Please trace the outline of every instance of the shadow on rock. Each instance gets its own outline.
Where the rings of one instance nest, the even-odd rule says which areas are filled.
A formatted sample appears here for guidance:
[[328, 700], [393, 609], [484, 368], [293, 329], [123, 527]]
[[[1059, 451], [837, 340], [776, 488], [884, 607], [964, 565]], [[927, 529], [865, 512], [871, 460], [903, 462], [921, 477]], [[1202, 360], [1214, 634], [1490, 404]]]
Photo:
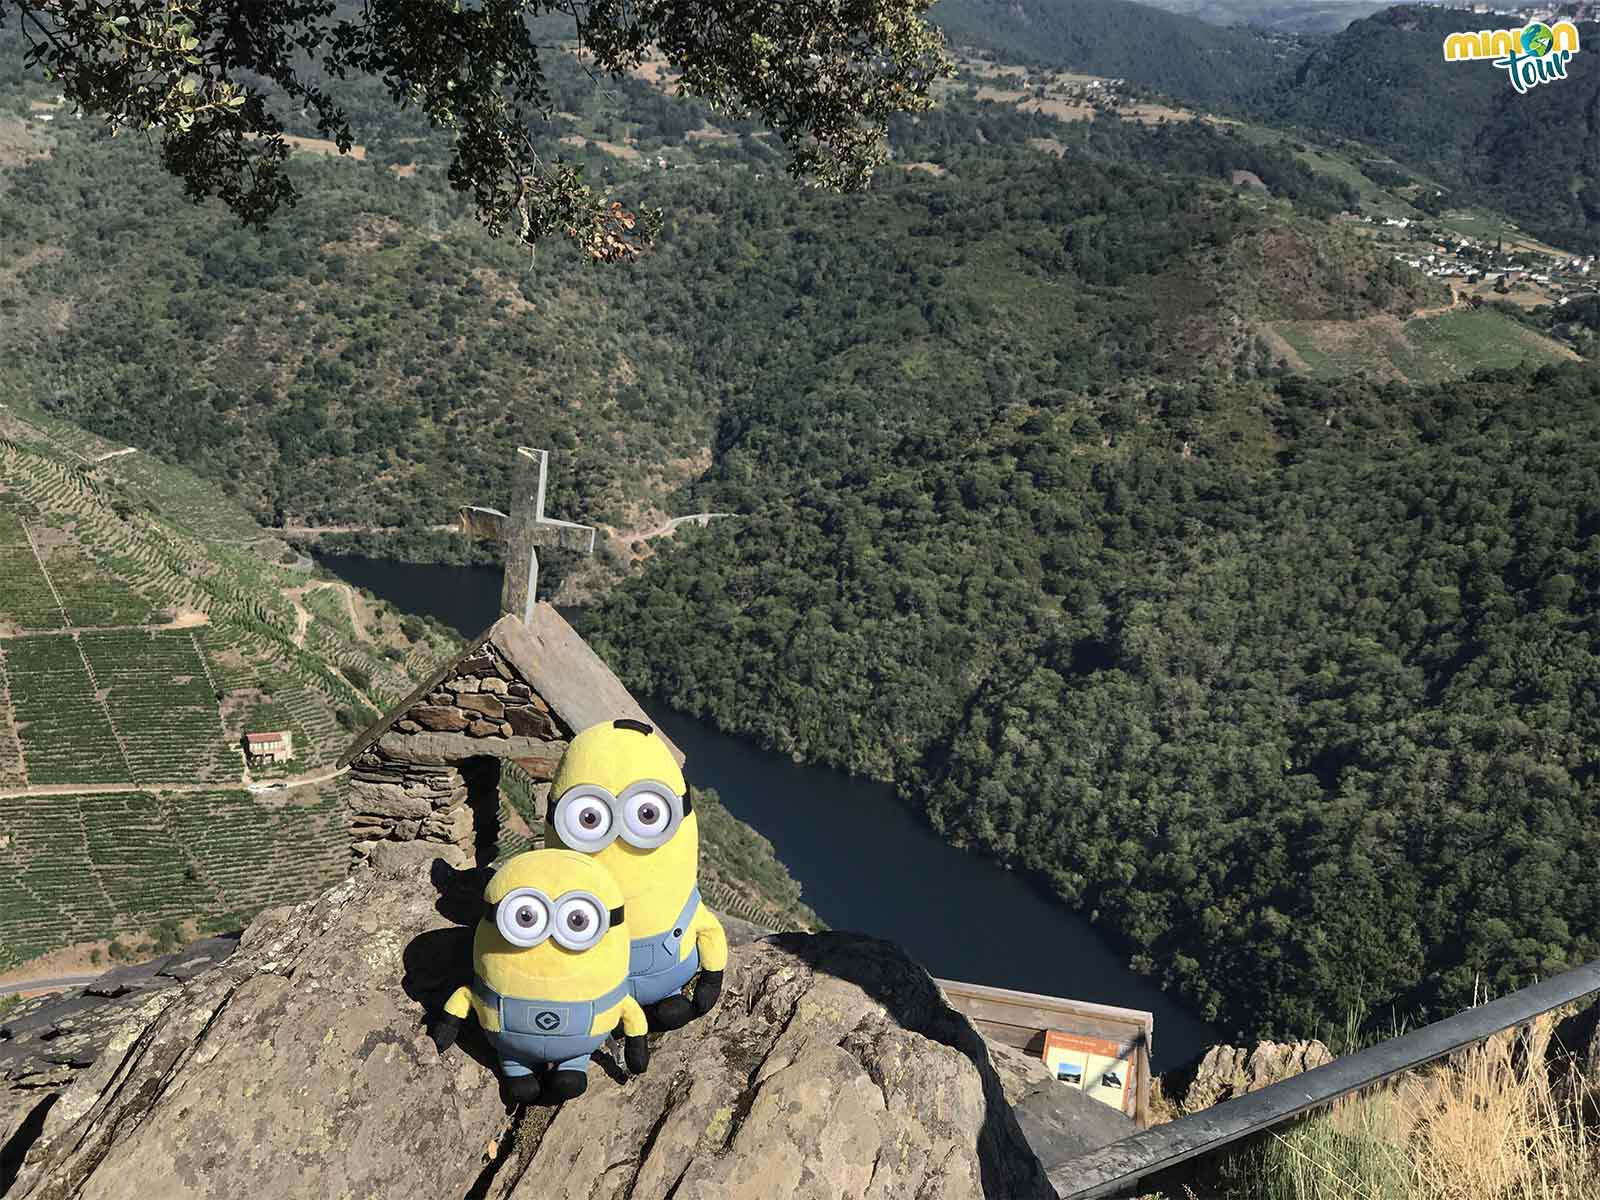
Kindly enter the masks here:
[[[1003, 1084], [990, 1060], [987, 1045], [966, 1018], [950, 1007], [929, 974], [905, 954], [896, 944], [859, 934], [832, 931], [814, 934], [778, 933], [762, 940], [786, 951], [816, 971], [851, 983], [886, 1008], [887, 1013], [902, 1026], [967, 1057], [980, 1078], [984, 1099], [984, 1115], [977, 1142], [983, 1195], [990, 1200], [1007, 1200], [1015, 1194], [1015, 1180], [1004, 1177], [1000, 1164], [1029, 1144], [1004, 1094]], [[1038, 1164], [1039, 1180], [1043, 1180], [1044, 1164]]]
[[33, 1108], [14, 1133], [0, 1148], [0, 1196], [5, 1195], [15, 1180], [28, 1151], [41, 1134], [49, 1111], [59, 1097], [58, 1093], [50, 1095]]
[[[443, 1012], [444, 1003], [458, 986], [469, 983], [472, 977], [472, 945], [474, 932], [472, 928], [454, 927], [427, 931], [418, 935], [406, 946], [403, 956], [404, 970], [401, 985], [406, 995], [419, 1005], [418, 1022], [428, 1025]], [[491, 1072], [496, 1072], [497, 1058], [474, 1020], [464, 1024], [454, 1045], [446, 1054], [462, 1052]]]
[[483, 911], [483, 892], [493, 874], [489, 867], [456, 868], [442, 858], [435, 858], [429, 868], [430, 879], [438, 893], [435, 909], [443, 916], [457, 925], [475, 927]]

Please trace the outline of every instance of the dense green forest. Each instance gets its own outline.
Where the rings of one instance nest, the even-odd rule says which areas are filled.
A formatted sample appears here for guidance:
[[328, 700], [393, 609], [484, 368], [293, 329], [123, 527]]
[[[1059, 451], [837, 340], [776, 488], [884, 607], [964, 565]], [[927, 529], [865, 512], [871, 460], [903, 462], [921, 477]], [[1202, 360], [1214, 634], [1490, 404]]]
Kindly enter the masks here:
[[1283, 68], [1302, 57], [1303, 49], [1296, 39], [1239, 30], [1220, 29], [1199, 19], [1125, 0], [963, 0], [939, 0], [928, 16], [952, 42], [996, 51], [1005, 61], [1057, 66], [1064, 69], [1121, 78], [1152, 87], [1200, 105], [1236, 105], [1264, 90]]
[[[306, 199], [262, 234], [240, 228], [215, 205], [191, 206], [137, 138], [107, 138], [92, 121], [22, 119], [46, 91], [13, 78], [8, 109], [16, 146], [0, 169], [0, 257], [8, 286], [0, 294], [0, 390], [215, 477], [266, 524], [438, 525], [465, 502], [505, 506], [515, 445], [548, 446], [557, 456], [553, 512], [626, 529], [705, 466], [718, 412], [767, 374], [805, 367], [817, 386], [868, 387], [863, 370], [924, 375], [928, 404], [961, 406], [979, 370], [965, 360], [943, 375], [924, 356], [950, 357], [948, 333], [958, 327], [973, 346], [1015, 346], [1018, 362], [1044, 355], [1073, 363], [1051, 386], [1070, 387], [1133, 370], [1255, 372], [1275, 365], [1247, 328], [1259, 316], [1336, 317], [1407, 308], [1437, 291], [1319, 220], [1352, 202], [1349, 185], [1312, 172], [1288, 152], [1201, 124], [1149, 128], [1108, 118], [1072, 126], [955, 96], [935, 114], [893, 128], [897, 156], [940, 163], [940, 175], [889, 168], [867, 196], [831, 197], [790, 184], [773, 149], [737, 122], [694, 140], [709, 114], [633, 79], [602, 93], [568, 57], [551, 57], [560, 112], [551, 122], [587, 146], [565, 147], [630, 203], [648, 199], [670, 215], [659, 250], [628, 271], [599, 272], [558, 249], [534, 255], [486, 238], [437, 174], [444, 148], [410, 118], [357, 91], [352, 104], [367, 156], [359, 163], [300, 155], [295, 166]], [[1232, 196], [1221, 183], [1234, 168], [1254, 171], [1284, 203]], [[598, 141], [676, 163], [665, 172], [596, 148]], [[1055, 135], [1072, 160], [1055, 162], [1026, 143]], [[419, 554], [442, 547], [413, 537]]]
[[[1542, 369], [1441, 387], [1314, 385], [1293, 378], [1223, 393], [1191, 384], [1074, 399], [1026, 388], [897, 429], [882, 418], [898, 404], [844, 406], [827, 394], [744, 408], [724, 419], [718, 465], [696, 490], [697, 503], [745, 508], [744, 518], [697, 534], [612, 598], [588, 631], [634, 686], [780, 748], [892, 780], [946, 835], [1030, 870], [1120, 939], [1134, 959], [1230, 1030], [1271, 1036], [1310, 1032], [1361, 1004], [1382, 1016], [1436, 1014], [1600, 953], [1600, 803], [1595, 746], [1600, 743], [1600, 381], [1589, 369]], [[803, 439], [780, 435], [811, 421], [828, 433]]]

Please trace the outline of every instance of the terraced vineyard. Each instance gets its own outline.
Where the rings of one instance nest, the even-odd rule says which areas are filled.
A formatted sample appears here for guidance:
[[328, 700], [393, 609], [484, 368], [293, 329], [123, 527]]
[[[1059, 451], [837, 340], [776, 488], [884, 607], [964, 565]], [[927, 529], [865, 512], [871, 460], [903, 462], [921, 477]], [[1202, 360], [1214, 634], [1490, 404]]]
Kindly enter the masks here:
[[118, 726], [130, 730], [120, 738], [135, 779], [142, 783], [185, 778], [199, 782], [237, 781], [240, 763], [226, 740], [208, 670], [191, 631], [116, 630], [83, 633], [78, 642], [98, 685], [106, 691], [106, 706]]
[[20, 734], [28, 784], [33, 786], [78, 783], [131, 783], [133, 771], [124, 756], [105, 705], [96, 696], [96, 687], [76, 640], [67, 634], [7, 639], [6, 650], [16, 729]]
[[[23, 780], [21, 750], [13, 719], [0, 722], [0, 789], [20, 786]], [[12, 701], [3, 647], [4, 643], [0, 641], [0, 714], [10, 714]]]
[[[358, 727], [413, 686], [406, 664], [445, 659], [455, 642], [432, 629], [414, 643], [398, 634], [398, 617], [366, 601], [367, 627], [356, 629], [341, 591], [316, 590], [303, 650], [296, 642], [298, 610], [285, 591], [305, 586], [306, 576], [279, 564], [286, 548], [207, 484], [35, 413], [0, 407], [0, 970], [69, 944], [136, 936], [163, 922], [193, 919], [208, 927], [237, 927], [264, 906], [306, 898], [340, 876], [348, 860], [342, 777], [319, 783]], [[295, 758], [282, 766], [247, 769], [238, 747], [244, 731], [282, 728], [294, 734]], [[286, 780], [288, 789], [253, 795], [243, 784], [261, 776]], [[371, 683], [360, 693], [339, 669]]]
[[18, 628], [33, 629], [62, 628], [66, 623], [65, 613], [55, 597], [34, 550], [23, 522], [24, 511], [16, 505], [0, 504], [0, 615], [0, 619]]
[[348, 859], [341, 786], [329, 786], [306, 803], [268, 810], [243, 791], [174, 795], [143, 792], [53, 795], [0, 799], [0, 937], [0, 970], [61, 946], [196, 917], [208, 928], [236, 927], [264, 907], [304, 899], [338, 880]]

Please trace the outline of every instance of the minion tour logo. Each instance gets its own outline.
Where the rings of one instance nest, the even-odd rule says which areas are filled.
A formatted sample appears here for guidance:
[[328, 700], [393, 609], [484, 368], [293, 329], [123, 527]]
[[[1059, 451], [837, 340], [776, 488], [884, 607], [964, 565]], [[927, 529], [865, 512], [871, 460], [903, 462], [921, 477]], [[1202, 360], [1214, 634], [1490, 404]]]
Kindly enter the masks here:
[[1494, 66], [1506, 69], [1512, 86], [1521, 95], [1540, 83], [1566, 78], [1568, 61], [1579, 51], [1579, 33], [1573, 22], [1562, 20], [1552, 26], [1536, 21], [1519, 30], [1505, 30], [1453, 33], [1444, 39], [1443, 52], [1446, 62], [1491, 59]]

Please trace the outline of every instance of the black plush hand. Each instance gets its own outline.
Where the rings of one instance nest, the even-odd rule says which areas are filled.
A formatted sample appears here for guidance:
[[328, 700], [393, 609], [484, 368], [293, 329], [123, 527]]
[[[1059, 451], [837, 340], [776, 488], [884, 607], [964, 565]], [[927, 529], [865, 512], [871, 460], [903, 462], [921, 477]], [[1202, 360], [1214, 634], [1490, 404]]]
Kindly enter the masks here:
[[646, 1035], [624, 1036], [624, 1059], [629, 1072], [634, 1075], [641, 1075], [647, 1071], [649, 1062], [649, 1051], [648, 1038]]
[[442, 1054], [455, 1043], [463, 1023], [461, 1019], [447, 1013], [435, 1019], [428, 1031], [438, 1052]]
[[723, 973], [719, 971], [703, 971], [696, 982], [693, 999], [693, 1006], [697, 1016], [703, 1016], [708, 1013], [720, 997], [722, 987]]

